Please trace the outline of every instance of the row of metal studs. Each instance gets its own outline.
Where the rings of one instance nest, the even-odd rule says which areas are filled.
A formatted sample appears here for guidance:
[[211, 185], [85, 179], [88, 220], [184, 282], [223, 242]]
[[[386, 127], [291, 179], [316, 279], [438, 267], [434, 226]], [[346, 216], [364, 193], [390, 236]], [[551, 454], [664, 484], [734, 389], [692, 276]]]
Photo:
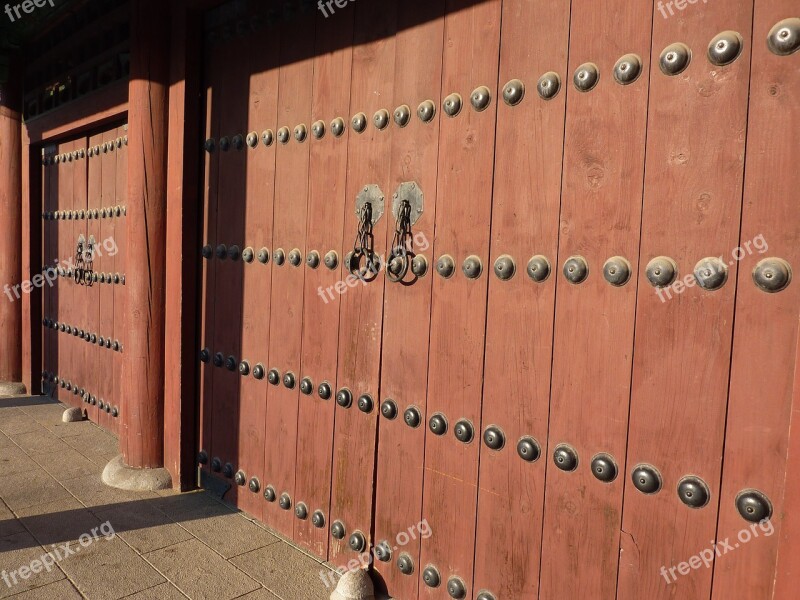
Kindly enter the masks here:
[[71, 381], [64, 379], [53, 373], [42, 371], [42, 381], [53, 383], [71, 392], [75, 395], [80, 395], [84, 403], [99, 406], [100, 410], [104, 410], [114, 418], [119, 417], [119, 408], [108, 403], [94, 395], [84, 389], [77, 386], [77, 384], [73, 385]]

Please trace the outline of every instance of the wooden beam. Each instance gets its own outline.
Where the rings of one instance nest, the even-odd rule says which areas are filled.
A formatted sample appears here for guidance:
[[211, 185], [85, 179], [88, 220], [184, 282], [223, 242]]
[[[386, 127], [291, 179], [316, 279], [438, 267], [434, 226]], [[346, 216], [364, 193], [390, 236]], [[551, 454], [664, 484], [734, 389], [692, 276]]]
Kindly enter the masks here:
[[198, 191], [200, 160], [200, 138], [198, 125], [200, 117], [200, 63], [194, 58], [200, 55], [202, 46], [202, 12], [187, 8], [188, 0], [173, 0], [173, 6], [169, 104], [169, 125], [166, 234], [166, 300], [165, 375], [164, 440], [165, 466], [170, 472], [174, 486], [184, 490], [196, 487], [197, 413], [196, 403], [197, 295], [198, 218], [202, 213]]
[[67, 136], [71, 137], [86, 130], [100, 127], [106, 124], [122, 119], [128, 110], [128, 100], [129, 84], [127, 80], [121, 80], [84, 97], [69, 103], [62, 108], [48, 112], [26, 121], [25, 124], [31, 143], [46, 141], [51, 142]]
[[0, 393], [13, 393], [18, 390], [11, 386], [4, 388], [4, 384], [19, 384], [22, 380], [22, 297], [26, 290], [19, 287], [22, 282], [21, 256], [22, 240], [21, 200], [22, 196], [21, 139], [21, 87], [13, 72], [8, 82], [0, 85], [0, 285], [3, 293], [0, 297]]
[[157, 468], [163, 466], [164, 321], [165, 288], [168, 107], [170, 58], [170, 22], [167, 5], [158, 0], [141, 0], [131, 5], [131, 69], [129, 91], [128, 224], [126, 258], [128, 267], [127, 284], [128, 298], [125, 325], [127, 343], [123, 362], [122, 379], [129, 386], [126, 407], [121, 416], [120, 444], [125, 464], [135, 468]]

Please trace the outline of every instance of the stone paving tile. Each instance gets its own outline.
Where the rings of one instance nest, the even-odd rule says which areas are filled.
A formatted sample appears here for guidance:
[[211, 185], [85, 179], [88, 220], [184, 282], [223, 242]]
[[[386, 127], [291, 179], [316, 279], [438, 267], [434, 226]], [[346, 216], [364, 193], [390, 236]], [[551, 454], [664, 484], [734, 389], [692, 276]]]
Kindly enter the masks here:
[[[0, 599], [55, 582], [65, 578], [64, 573], [56, 567], [52, 567], [49, 571], [37, 565], [33, 567], [41, 571], [37, 573], [26, 571], [19, 573], [21, 566], [28, 570], [35, 560], [39, 560], [46, 552], [29, 533], [23, 532], [0, 538], [0, 574], [5, 570], [11, 586], [0, 578]], [[16, 583], [12, 574], [16, 574]], [[22, 575], [29, 575], [26, 580]]]
[[228, 562], [198, 540], [191, 540], [147, 554], [146, 558], [175, 585], [184, 593], [194, 600], [231, 600], [259, 588], [259, 584], [237, 569]]
[[66, 437], [62, 438], [65, 443], [93, 462], [100, 467], [100, 472], [110, 460], [120, 453], [118, 440], [114, 437], [97, 427], [75, 436]]
[[321, 571], [326, 573], [328, 569], [318, 562], [312, 559], [286, 543], [277, 543], [234, 558], [229, 561], [261, 583], [269, 590], [283, 598], [294, 600], [327, 600], [333, 590], [328, 588], [320, 575]]
[[92, 529], [100, 526], [101, 520], [72, 497], [66, 499], [56, 500], [17, 511], [17, 515], [26, 529], [30, 531], [39, 543], [49, 548], [53, 544], [57, 545], [76, 540], [85, 533], [91, 533]]
[[0, 396], [0, 410], [11, 407], [18, 408], [23, 408], [39, 404], [52, 404], [56, 401], [48, 397], [44, 396], [32, 396], [26, 395], [24, 396], [15, 396], [11, 397], [5, 396]]
[[118, 438], [111, 433], [93, 424], [86, 422], [89, 426], [84, 428], [84, 430], [76, 436], [70, 436], [65, 438], [65, 442], [78, 450], [103, 450], [110, 446], [118, 447], [119, 442]]
[[32, 402], [28, 404], [23, 403], [18, 406], [19, 410], [35, 419], [48, 428], [48, 425], [61, 423], [61, 416], [66, 407], [64, 404], [54, 401], [45, 401], [41, 402]]
[[280, 600], [282, 599], [265, 588], [259, 588], [259, 589], [244, 595], [238, 598], [237, 600]]
[[87, 458], [71, 447], [65, 444], [64, 448], [55, 452], [38, 454], [34, 455], [34, 460], [40, 464], [42, 468], [60, 481], [65, 481], [77, 477], [89, 475], [97, 473], [99, 466]]
[[[110, 488], [101, 483], [100, 474], [107, 461], [119, 454], [117, 438], [89, 422], [61, 424], [63, 406], [46, 400], [25, 405], [18, 399], [0, 403], [0, 558], [0, 569], [14, 570], [69, 542], [76, 553], [63, 558], [52, 572], [36, 574], [4, 594], [5, 585], [0, 579], [0, 599], [12, 593], [26, 599], [65, 598], [163, 600], [186, 598], [244, 598], [248, 600], [327, 600], [331, 592], [319, 575], [326, 567], [253, 520], [204, 491], [182, 494], [169, 490], [156, 493], [134, 493]], [[83, 548], [75, 540], [107, 520], [117, 533], [113, 540], [100, 539]]]
[[10, 436], [13, 442], [17, 444], [20, 448], [32, 456], [44, 453], [51, 453], [68, 449], [70, 447], [63, 441], [43, 427], [37, 430], [20, 434], [11, 434]]
[[107, 539], [101, 537], [75, 554], [64, 559], [59, 564], [82, 594], [93, 600], [115, 600], [152, 587], [166, 581], [159, 573], [140, 556], [119, 538]]
[[131, 492], [109, 487], [104, 484], [101, 479], [101, 472], [95, 474], [78, 477], [62, 482], [65, 488], [87, 507], [96, 507], [107, 505], [148, 500], [159, 497], [151, 492]]
[[42, 426], [53, 434], [63, 439], [85, 434], [93, 429], [100, 429], [89, 420], [65, 423], [61, 419], [65, 407], [61, 407], [58, 411], [57, 417], [58, 421], [39, 415], [34, 416]]
[[103, 521], [108, 520], [119, 536], [137, 551], [143, 554], [193, 538], [191, 534], [173, 521], [158, 509], [154, 501], [146, 501], [113, 505], [105, 509], [96, 510], [95, 514]]
[[61, 579], [63, 580], [43, 586], [35, 588], [29, 591], [13, 596], [13, 600], [80, 600], [83, 598], [68, 579]]
[[22, 450], [16, 446], [13, 446], [8, 448], [4, 448], [0, 457], [0, 477], [8, 476], [20, 473], [24, 473], [40, 469], [39, 465]]
[[236, 510], [218, 501], [210, 494], [201, 491], [188, 493], [181, 496], [167, 497], [160, 497], [152, 502], [169, 518], [183, 527], [185, 523], [190, 523], [189, 529], [193, 529], [190, 522], [194, 521], [237, 514]]
[[4, 502], [0, 501], [0, 538], [6, 537], [18, 533], [26, 531], [21, 522], [17, 520], [12, 511], [6, 506]]
[[212, 547], [226, 558], [230, 558], [266, 546], [278, 543], [279, 539], [269, 532], [257, 526], [236, 512], [217, 516], [205, 516], [182, 521], [178, 520], [182, 526], [203, 542]]
[[33, 432], [40, 430], [47, 431], [37, 421], [28, 415], [16, 408], [3, 410], [2, 418], [0, 421], [0, 431], [10, 436]]
[[153, 502], [163, 512], [177, 521], [193, 518], [215, 516], [235, 513], [236, 511], [220, 502], [204, 491], [196, 491], [183, 494], [177, 494], [166, 496], [162, 495]]
[[62, 499], [70, 498], [69, 492], [60, 484], [48, 474], [38, 466], [29, 472], [18, 473], [11, 475], [0, 475], [0, 495], [11, 510], [18, 511], [33, 506]]
[[183, 600], [188, 597], [181, 592], [172, 584], [167, 582], [129, 596], [125, 597], [125, 600]]

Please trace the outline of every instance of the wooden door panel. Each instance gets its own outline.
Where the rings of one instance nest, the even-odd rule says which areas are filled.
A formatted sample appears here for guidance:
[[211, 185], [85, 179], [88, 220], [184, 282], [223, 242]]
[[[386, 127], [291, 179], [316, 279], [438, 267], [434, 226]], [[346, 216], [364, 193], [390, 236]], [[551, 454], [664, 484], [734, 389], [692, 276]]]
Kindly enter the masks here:
[[213, 414], [212, 419], [213, 465], [221, 467], [221, 475], [231, 487], [225, 495], [226, 500], [236, 503], [240, 490], [233, 480], [238, 467], [240, 397], [240, 378], [238, 367], [241, 355], [243, 264], [241, 258], [244, 238], [247, 148], [245, 144], [248, 85], [247, 61], [241, 59], [245, 48], [242, 38], [237, 36], [217, 44], [210, 50], [221, 55], [219, 86], [219, 95], [214, 97], [219, 115], [217, 202], [216, 237], [218, 246], [215, 250], [216, 269], [214, 295], [214, 351], [217, 368], [213, 378]]
[[127, 125], [122, 125], [113, 131], [115, 148], [115, 181], [116, 193], [114, 209], [113, 230], [111, 241], [106, 238], [97, 241], [104, 244], [103, 251], [105, 256], [110, 257], [113, 252], [114, 265], [113, 278], [110, 284], [105, 283], [112, 288], [114, 311], [114, 323], [113, 328], [114, 342], [119, 344], [119, 350], [112, 352], [113, 372], [115, 391], [112, 401], [111, 425], [112, 431], [119, 432], [122, 411], [126, 410], [125, 399], [126, 385], [122, 378], [123, 355], [127, 341], [125, 336], [126, 302], [126, 290], [125, 285], [126, 277], [127, 217], [127, 170], [128, 166], [127, 141]]
[[[442, 418], [448, 425], [446, 435], [438, 435], [428, 427], [426, 434], [423, 516], [433, 534], [422, 542], [420, 596], [428, 598], [447, 598], [449, 581], [472, 592], [479, 449], [481, 441], [481, 401], [485, 331], [493, 167], [500, 33], [501, 3], [494, 0], [476, 4], [464, 1], [448, 1], [446, 5], [442, 97], [438, 105], [440, 128], [435, 236], [436, 260], [433, 281], [427, 408], [428, 423], [432, 418], [436, 433], [441, 431]], [[460, 442], [454, 434], [457, 422], [474, 431], [472, 441]], [[453, 274], [447, 279], [438, 274], [438, 262], [447, 263]], [[460, 94], [461, 110], [454, 118], [446, 115], [460, 99], [452, 94]], [[461, 269], [467, 262], [473, 266], [471, 279]], [[479, 111], [472, 107], [473, 93], [477, 96]], [[485, 105], [486, 90], [492, 101]], [[442, 583], [431, 588], [437, 578]]]
[[[431, 298], [434, 228], [436, 214], [438, 149], [440, 116], [426, 123], [417, 114], [418, 105], [427, 99], [437, 104], [441, 94], [442, 55], [444, 38], [444, 0], [423, 0], [399, 4], [394, 77], [394, 107], [408, 110], [408, 124], [400, 127], [395, 120], [392, 141], [390, 186], [386, 193], [393, 203], [400, 185], [414, 183], [423, 195], [423, 211], [410, 230], [411, 248], [405, 239], [393, 240], [398, 226], [395, 216], [388, 214], [386, 256], [388, 261], [397, 245], [408, 254], [407, 261], [423, 257], [427, 262], [427, 272], [419, 278], [408, 263], [408, 272], [399, 283], [387, 280], [385, 287], [380, 403], [388, 408], [379, 423], [375, 508], [375, 544], [387, 549], [374, 564], [379, 586], [388, 588], [397, 598], [417, 598], [419, 584], [419, 560], [421, 535], [417, 530], [422, 518], [422, 493], [425, 427], [411, 428], [405, 423], [403, 412], [414, 405], [425, 423]], [[416, 567], [412, 574], [400, 570], [408, 560]], [[406, 535], [410, 529], [415, 535]]]
[[[64, 402], [66, 397], [64, 387], [68, 374], [68, 366], [66, 360], [66, 353], [62, 344], [63, 336], [60, 330], [60, 325], [66, 323], [65, 319], [67, 315], [65, 306], [67, 302], [66, 286], [62, 286], [59, 278], [57, 302], [57, 320], [59, 327], [54, 334], [56, 361], [59, 367], [58, 374], [60, 379], [55, 396], [59, 401]], [[53, 191], [55, 208], [61, 218], [65, 210], [64, 185], [65, 174], [60, 160], [65, 149], [65, 144], [60, 143], [55, 146], [55, 162], [53, 177]], [[67, 244], [66, 240], [67, 236], [66, 219], [59, 218], [56, 225], [57, 230], [54, 247], [55, 257], [62, 261]]]
[[[739, 239], [740, 255], [732, 359], [717, 539], [739, 539], [739, 548], [718, 558], [714, 568], [713, 597], [773, 597], [780, 539], [787, 539], [781, 523], [794, 506], [788, 496], [784, 502], [784, 488], [794, 476], [787, 478], [789, 437], [792, 403], [798, 401], [792, 383], [796, 362], [800, 289], [795, 281], [782, 291], [768, 292], [756, 286], [754, 277], [779, 259], [795, 269], [800, 265], [800, 213], [790, 200], [800, 188], [800, 174], [795, 166], [800, 156], [800, 144], [785, 132], [800, 130], [800, 54], [785, 56], [773, 53], [765, 42], [774, 26], [798, 9], [795, 2], [756, 0], [752, 44], [752, 65], [742, 221]], [[739, 494], [756, 489], [768, 498], [772, 506], [772, 519], [755, 528], [739, 514], [735, 500]]]
[[45, 369], [48, 373], [49, 385], [42, 390], [52, 397], [57, 397], [58, 384], [54, 379], [60, 376], [60, 367], [58, 361], [58, 334], [55, 328], [59, 323], [58, 311], [59, 273], [58, 243], [60, 218], [55, 218], [58, 210], [58, 180], [57, 167], [54, 162], [57, 149], [54, 145], [49, 145], [44, 148], [45, 164], [43, 171], [43, 206], [47, 217], [44, 222], [43, 247], [44, 261], [46, 268], [55, 270], [48, 272], [47, 284], [44, 289], [43, 298], [44, 314], [48, 321], [49, 327], [44, 327], [43, 346]]
[[[723, 31], [734, 30], [746, 41], [751, 35], [752, 2], [695, 6], [677, 18], [654, 17], [645, 186], [629, 431], [618, 588], [619, 598], [666, 597], [708, 598], [711, 587], [711, 569], [702, 568], [676, 575], [677, 566], [708, 546], [715, 533], [731, 346], [733, 310], [737, 264], [728, 260], [738, 243], [751, 44], [745, 42], [739, 56], [728, 66], [715, 66], [706, 55], [710, 41]], [[703, 290], [694, 278], [685, 280], [706, 257], [722, 257], [729, 281], [716, 291]], [[673, 267], [665, 258], [658, 267], [650, 261], [667, 256], [677, 268], [677, 277], [693, 284], [688, 288], [654, 288], [647, 275], [659, 285], [668, 279]], [[688, 50], [692, 58], [683, 72], [669, 76], [657, 68], [663, 52], [666, 71], [675, 71]], [[687, 493], [682, 499], [691, 504], [703, 499], [706, 486], [710, 500], [701, 508], [692, 508], [679, 497], [679, 486]]]
[[[332, 15], [313, 9], [267, 14], [264, 30], [209, 36], [206, 59], [206, 161], [201, 333], [201, 463], [231, 466], [227, 499], [334, 565], [371, 560], [377, 588], [399, 598], [705, 598], [714, 596], [787, 594], [774, 575], [793, 550], [785, 535], [757, 535], [735, 553], [673, 576], [694, 555], [748, 527], [734, 504], [737, 494], [753, 487], [770, 498], [775, 534], [786, 517], [794, 489], [786, 483], [798, 332], [796, 285], [771, 295], [755, 285], [752, 273], [764, 258], [778, 258], [796, 268], [800, 226], [790, 201], [799, 183], [794, 175], [797, 54], [778, 56], [764, 43], [771, 27], [791, 12], [788, 0], [695, 4], [524, 0], [413, 0], [354, 4]], [[385, 212], [369, 234], [382, 271], [395, 245], [394, 193], [414, 183], [425, 198], [420, 220], [411, 225], [412, 251], [428, 258], [428, 274], [396, 283], [380, 271], [362, 284], [346, 263], [361, 223], [355, 200], [373, 184], [384, 197]], [[54, 200], [79, 210], [81, 175], [69, 161], [45, 178]], [[690, 277], [699, 263], [721, 256], [726, 276], [714, 291]], [[58, 335], [53, 362], [83, 369], [73, 336]], [[67, 220], [51, 241], [57, 254], [72, 255], [81, 223]], [[64, 288], [70, 298], [44, 297], [65, 322], [74, 323], [80, 289]], [[432, 100], [436, 115], [427, 123], [416, 112], [424, 100]], [[678, 285], [654, 286], [675, 264]], [[713, 288], [713, 269], [698, 269], [699, 282]], [[113, 288], [114, 323], [124, 301]], [[550, 269], [540, 282], [528, 265]], [[730, 60], [712, 61], [740, 43]], [[574, 451], [576, 469], [561, 469]], [[707, 489], [709, 501], [692, 509]]]
[[[527, 274], [528, 262], [535, 256], [544, 256], [555, 269], [558, 241], [566, 89], [546, 101], [537, 91], [537, 79], [547, 73], [558, 73], [563, 86], [570, 81], [566, 74], [570, 16], [570, 2], [504, 1], [503, 7], [498, 93], [508, 93], [509, 101], [498, 100], [497, 138], [492, 216], [491, 257], [486, 269], [499, 269], [489, 276], [482, 424], [499, 426], [507, 440], [501, 452], [481, 447], [475, 566], [475, 590], [488, 589], [500, 598], [536, 598], [538, 590], [546, 457], [547, 442], [554, 303], [557, 277], [553, 275], [538, 283]], [[536, 453], [523, 461], [517, 447]], [[508, 271], [507, 259], [513, 260], [513, 273]]]
[[[271, 368], [277, 369], [282, 379], [275, 385], [269, 385], [267, 395], [265, 474], [267, 485], [273, 486], [277, 499], [264, 507], [265, 521], [288, 537], [294, 532], [295, 476], [303, 313], [309, 166], [310, 128], [313, 62], [305, 50], [307, 43], [306, 32], [313, 30], [314, 14], [306, 14], [283, 25], [280, 46], [280, 66], [278, 89], [277, 138], [273, 238], [274, 252], [283, 254], [283, 262], [272, 260], [272, 295], [271, 299], [269, 357]], [[297, 138], [298, 127], [302, 127], [304, 133]]]
[[[74, 265], [76, 238], [75, 220], [71, 217], [75, 207], [73, 193], [74, 164], [66, 158], [71, 153], [75, 146], [74, 142], [68, 142], [58, 145], [62, 158], [59, 169], [59, 205], [68, 218], [62, 224], [60, 243], [60, 255], [65, 259], [72, 257], [70, 263]], [[76, 373], [76, 365], [72, 337], [67, 331], [61, 331], [59, 338], [59, 352], [64, 364], [64, 371], [69, 387], [62, 387], [59, 398], [62, 402], [70, 406], [74, 406], [74, 396], [71, 390], [77, 384]], [[67, 278], [63, 287], [63, 303], [60, 321], [71, 328], [75, 320], [75, 289], [69, 280], [71, 273], [67, 267]]]
[[[800, 582], [800, 571], [796, 568], [800, 554], [800, 520], [796, 511], [784, 511], [780, 525], [782, 534], [778, 541], [777, 564], [775, 570], [775, 584], [774, 599], [779, 600], [790, 600], [796, 596], [796, 591]], [[787, 472], [785, 484], [784, 506], [796, 506], [800, 499], [800, 479], [791, 475], [800, 470], [800, 412], [796, 408], [796, 399], [800, 397], [800, 351], [797, 350], [794, 371], [792, 419], [789, 425], [790, 431], [787, 454]], [[798, 332], [798, 350], [800, 350], [800, 332]]]
[[[619, 547], [619, 533], [624, 476], [636, 292], [642, 195], [645, 151], [652, 8], [644, 3], [632, 4], [621, 0], [601, 5], [593, 2], [573, 2], [570, 32], [570, 63], [566, 79], [567, 111], [558, 263], [554, 267], [557, 286], [544, 529], [542, 555], [554, 558], [542, 562], [541, 597], [615, 597]], [[594, 35], [597, 30], [614, 35]]]
[[268, 357], [272, 274], [268, 264], [261, 261], [269, 256], [272, 240], [275, 167], [275, 145], [265, 146], [261, 132], [268, 123], [271, 128], [277, 117], [278, 89], [278, 68], [269, 66], [273, 56], [279, 51], [280, 35], [263, 36], [256, 33], [244, 39], [244, 46], [260, 46], [259, 52], [248, 53], [249, 79], [247, 137], [246, 194], [244, 248], [245, 257], [243, 287], [241, 374], [241, 404], [239, 416], [238, 468], [245, 473], [248, 487], [239, 497], [239, 506], [253, 516], [261, 518], [265, 502], [263, 495], [267, 381], [265, 377], [269, 362]]
[[101, 326], [102, 312], [105, 308], [102, 301], [104, 284], [99, 282], [99, 274], [105, 272], [104, 268], [107, 254], [102, 248], [102, 223], [106, 220], [100, 218], [103, 205], [102, 190], [102, 180], [103, 172], [100, 155], [95, 155], [95, 150], [102, 142], [102, 135], [96, 134], [88, 138], [87, 162], [88, 174], [88, 188], [87, 209], [93, 216], [87, 223], [87, 231], [101, 246], [101, 253], [95, 256], [93, 263], [93, 271], [98, 274], [98, 281], [93, 281], [91, 291], [92, 300], [91, 313], [88, 319], [87, 328], [94, 336], [95, 343], [90, 346], [91, 359], [94, 366], [87, 387], [90, 392], [90, 400], [84, 407], [92, 421], [98, 422], [99, 410], [97, 403], [98, 397], [106, 398], [110, 395], [106, 389], [106, 382], [110, 381], [107, 369], [101, 368], [103, 351], [97, 343], [99, 336], [104, 334]]
[[[376, 440], [378, 411], [384, 287], [383, 273], [367, 277], [363, 286], [343, 265], [339, 275], [341, 282], [353, 282], [337, 300], [341, 303], [336, 386], [339, 391], [350, 395], [349, 402], [336, 405], [332, 481], [331, 519], [342, 523], [346, 534], [340, 539], [331, 535], [329, 557], [331, 561], [345, 563], [354, 556], [348, 543], [350, 536], [360, 534], [364, 551], [371, 547]], [[355, 6], [354, 41], [348, 128], [353, 128], [353, 117], [362, 113], [366, 127], [361, 134], [351, 130], [347, 142], [348, 163], [344, 211], [343, 264], [359, 229], [359, 219], [354, 209], [357, 196], [369, 185], [377, 185], [388, 202], [391, 197], [389, 165], [393, 132], [391, 126], [379, 131], [372, 117], [380, 110], [392, 111], [397, 3], [393, 0], [385, 3], [362, 3]], [[388, 218], [385, 214], [374, 226], [372, 233], [376, 255], [385, 247]], [[358, 402], [362, 395], [369, 396], [365, 403]]]
[[[98, 364], [102, 365], [103, 393], [98, 396], [98, 423], [105, 428], [112, 428], [112, 418], [105, 408], [108, 404], [118, 405], [118, 397], [124, 388], [124, 382], [116, 380], [120, 373], [115, 370], [115, 359], [111, 350], [100, 344], [101, 340], [110, 345], [115, 338], [115, 322], [118, 317], [115, 305], [113, 283], [101, 283], [99, 287], [101, 310], [97, 352]], [[101, 171], [102, 209], [100, 223], [100, 240], [115, 239], [117, 218], [114, 213], [114, 208], [117, 204], [117, 164], [116, 149], [112, 143], [116, 136], [116, 131], [103, 131], [100, 137], [99, 160]], [[105, 275], [114, 273], [116, 269], [116, 257], [104, 252], [98, 267], [99, 272]]]
[[213, 45], [207, 44], [204, 49], [205, 81], [205, 97], [203, 199], [203, 232], [204, 240], [200, 279], [201, 291], [200, 308], [201, 312], [200, 327], [200, 404], [198, 461], [205, 474], [211, 473], [214, 455], [214, 380], [217, 369], [213, 360], [219, 350], [215, 336], [216, 294], [216, 280], [219, 261], [216, 252], [222, 242], [217, 233], [220, 151], [217, 141], [224, 135], [220, 133], [220, 118], [223, 94], [222, 73], [225, 66], [224, 57], [221, 52], [215, 52]]
[[[348, 128], [338, 136], [333, 133], [333, 122], [337, 117], [347, 124], [350, 102], [350, 86], [354, 11], [350, 10], [331, 20], [318, 13], [316, 20], [315, 54], [313, 68], [309, 171], [309, 193], [306, 238], [306, 269], [304, 287], [303, 328], [301, 368], [307, 390], [300, 390], [298, 419], [296, 500], [305, 507], [306, 517], [294, 522], [294, 540], [320, 558], [327, 559], [329, 538], [333, 434], [334, 430], [334, 401], [325, 386], [320, 396], [320, 385], [329, 386], [332, 395], [336, 385], [340, 301], [329, 294], [339, 279], [346, 193]], [[318, 139], [311, 125], [322, 122], [322, 137]], [[329, 267], [325, 260], [331, 251], [336, 253], [336, 262]], [[309, 256], [316, 266], [308, 264]]]
[[[74, 315], [72, 322], [73, 332], [71, 339], [75, 362], [74, 377], [76, 382], [73, 387], [73, 394], [72, 399], [73, 405], [83, 408], [83, 395], [89, 386], [88, 379], [90, 367], [87, 363], [89, 357], [87, 345], [84, 340], [86, 331], [87, 305], [92, 299], [86, 286], [77, 284], [73, 278], [68, 284], [73, 289]], [[72, 184], [73, 188], [73, 202], [75, 207], [73, 252], [75, 256], [79, 237], [84, 240], [83, 248], [84, 254], [88, 246], [87, 223], [86, 215], [88, 190], [85, 147], [87, 142], [87, 138], [79, 138], [74, 141], [72, 158], [73, 172]], [[83, 158], [79, 155], [83, 150]]]

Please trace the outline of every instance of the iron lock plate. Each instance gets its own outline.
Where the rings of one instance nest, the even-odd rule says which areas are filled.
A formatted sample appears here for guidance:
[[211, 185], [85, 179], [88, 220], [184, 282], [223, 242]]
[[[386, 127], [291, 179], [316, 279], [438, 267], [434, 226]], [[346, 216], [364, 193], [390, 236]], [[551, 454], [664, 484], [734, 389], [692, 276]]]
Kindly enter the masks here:
[[385, 198], [383, 193], [377, 184], [368, 184], [360, 191], [356, 199], [355, 208], [355, 215], [360, 218], [366, 204], [371, 203], [371, 222], [373, 226], [378, 222], [385, 212]]
[[400, 211], [403, 201], [408, 201], [411, 207], [410, 216], [410, 224], [414, 225], [422, 215], [424, 210], [424, 196], [420, 186], [413, 182], [403, 182], [398, 187], [393, 197], [392, 212], [394, 216], [395, 220], [399, 220]]

